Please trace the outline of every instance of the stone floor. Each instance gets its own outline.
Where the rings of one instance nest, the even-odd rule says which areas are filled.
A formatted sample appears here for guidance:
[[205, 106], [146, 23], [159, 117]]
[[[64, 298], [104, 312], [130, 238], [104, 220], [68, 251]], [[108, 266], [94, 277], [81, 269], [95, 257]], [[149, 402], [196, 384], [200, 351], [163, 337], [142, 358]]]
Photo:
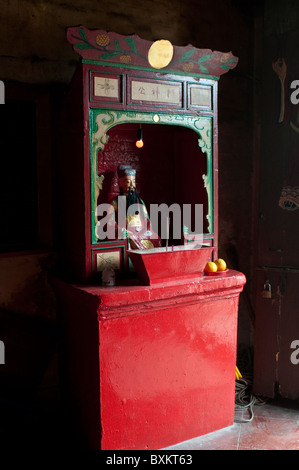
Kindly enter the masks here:
[[[253, 406], [254, 417], [250, 422], [236, 422], [230, 427], [187, 441], [178, 444], [167, 448], [167, 450], [255, 450], [299, 450], [299, 407], [297, 403], [289, 402], [282, 400], [269, 401], [265, 404], [261, 406]], [[239, 421], [241, 417], [249, 418], [249, 414], [247, 410], [236, 411], [235, 419]]]

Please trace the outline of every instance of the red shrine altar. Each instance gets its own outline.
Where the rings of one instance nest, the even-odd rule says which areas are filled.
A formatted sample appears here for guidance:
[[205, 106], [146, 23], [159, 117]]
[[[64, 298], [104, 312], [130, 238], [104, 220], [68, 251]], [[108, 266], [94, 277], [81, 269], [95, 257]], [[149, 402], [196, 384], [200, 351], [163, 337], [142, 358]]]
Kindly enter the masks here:
[[[65, 99], [61, 114], [59, 159], [57, 166], [59, 178], [60, 240], [60, 278], [53, 281], [57, 295], [61, 338], [61, 359], [64, 395], [81, 436], [87, 447], [95, 449], [159, 449], [233, 424], [234, 408], [238, 300], [245, 281], [245, 275], [231, 270], [211, 276], [203, 276], [204, 262], [218, 257], [218, 212], [217, 85], [220, 75], [235, 67], [237, 60], [232, 54], [197, 49], [192, 46], [182, 47], [173, 46], [167, 41], [147, 42], [135, 36], [124, 36], [100, 30], [90, 31], [83, 27], [74, 27], [67, 30], [68, 41], [81, 56], [81, 61]], [[129, 165], [136, 169], [136, 185], [146, 203], [190, 205], [202, 204], [204, 219], [200, 239], [205, 246], [198, 249], [198, 235], [182, 223], [182, 235], [178, 240], [170, 227], [162, 261], [143, 266], [144, 270], [155, 269], [152, 277], [142, 276], [130, 253], [130, 240], [126, 236], [103, 240], [98, 238], [98, 206], [111, 200], [118, 193], [117, 172], [118, 165]], [[101, 286], [101, 276], [108, 262], [116, 274], [115, 286]], [[203, 264], [196, 266], [194, 250], [207, 250]], [[135, 148], [136, 132], [143, 129], [144, 148]]]

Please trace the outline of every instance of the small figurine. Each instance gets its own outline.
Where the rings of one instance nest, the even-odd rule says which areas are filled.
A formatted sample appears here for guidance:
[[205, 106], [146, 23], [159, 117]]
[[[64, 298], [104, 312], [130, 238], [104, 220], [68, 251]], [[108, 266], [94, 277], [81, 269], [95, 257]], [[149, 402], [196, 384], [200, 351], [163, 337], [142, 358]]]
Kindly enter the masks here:
[[115, 284], [115, 272], [111, 264], [109, 262], [108, 264], [104, 269], [102, 272], [102, 285], [105, 286], [114, 286]]

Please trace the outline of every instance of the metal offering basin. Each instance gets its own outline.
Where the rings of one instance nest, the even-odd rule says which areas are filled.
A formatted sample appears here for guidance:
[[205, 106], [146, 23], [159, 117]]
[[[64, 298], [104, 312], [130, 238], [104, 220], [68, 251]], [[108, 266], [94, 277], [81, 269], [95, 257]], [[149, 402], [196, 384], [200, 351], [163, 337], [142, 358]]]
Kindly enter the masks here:
[[213, 247], [186, 246], [180, 246], [156, 248], [141, 250], [132, 250], [128, 251], [129, 256], [136, 271], [141, 281], [145, 285], [150, 285], [170, 280], [202, 275], [205, 265], [211, 258]]

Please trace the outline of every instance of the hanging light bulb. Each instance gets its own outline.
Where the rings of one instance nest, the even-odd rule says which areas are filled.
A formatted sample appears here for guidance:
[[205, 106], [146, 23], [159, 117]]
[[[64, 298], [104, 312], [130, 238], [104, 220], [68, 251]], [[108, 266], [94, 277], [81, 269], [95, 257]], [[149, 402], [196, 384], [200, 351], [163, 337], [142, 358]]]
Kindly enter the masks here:
[[137, 148], [142, 148], [144, 144], [143, 141], [143, 132], [141, 128], [142, 127], [140, 127], [137, 132], [137, 136], [136, 145]]

